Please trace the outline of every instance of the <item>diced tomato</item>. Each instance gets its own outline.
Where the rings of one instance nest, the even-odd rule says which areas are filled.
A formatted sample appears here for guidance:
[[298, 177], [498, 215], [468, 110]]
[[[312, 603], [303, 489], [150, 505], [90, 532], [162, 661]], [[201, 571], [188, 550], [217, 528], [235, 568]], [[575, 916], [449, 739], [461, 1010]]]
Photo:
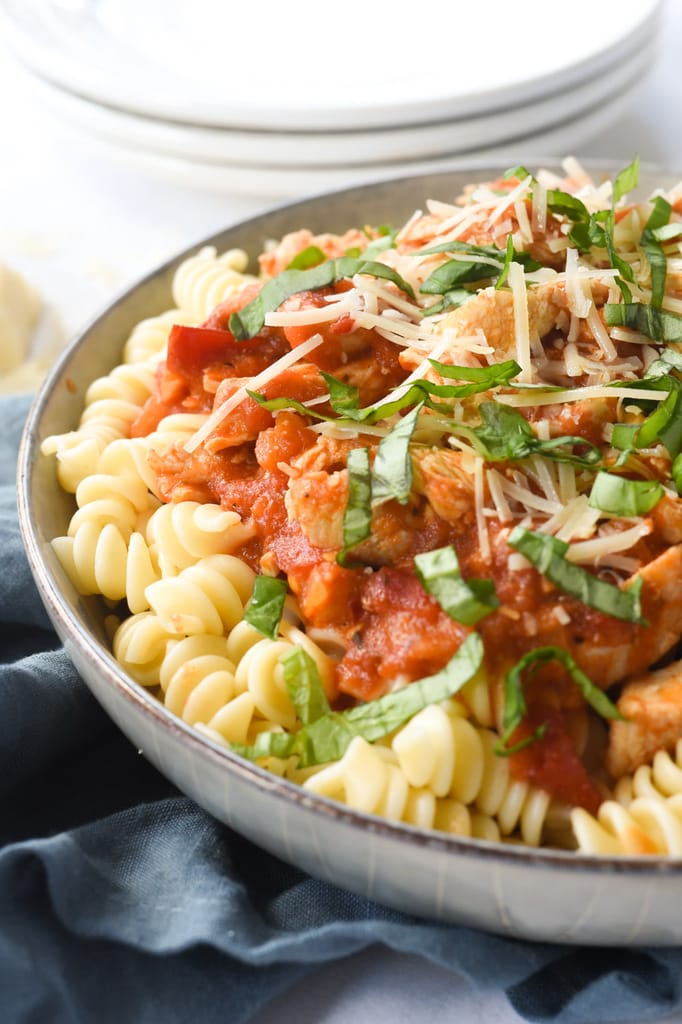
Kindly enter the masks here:
[[183, 325], [174, 325], [171, 329], [168, 341], [167, 366], [170, 371], [191, 376], [213, 364], [229, 362], [234, 355], [246, 349], [252, 349], [262, 344], [262, 337], [237, 342], [231, 332], [224, 329], [205, 327], [195, 327]]

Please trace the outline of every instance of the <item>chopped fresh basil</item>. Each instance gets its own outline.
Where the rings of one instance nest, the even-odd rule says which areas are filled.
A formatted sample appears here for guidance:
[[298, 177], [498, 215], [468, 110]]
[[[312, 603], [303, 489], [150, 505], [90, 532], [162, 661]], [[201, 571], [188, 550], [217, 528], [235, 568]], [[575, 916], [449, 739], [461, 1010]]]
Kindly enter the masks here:
[[277, 577], [272, 577], [260, 574], [256, 577], [252, 596], [245, 609], [244, 618], [246, 622], [265, 636], [271, 639], [276, 639], [287, 593], [287, 582]]
[[[521, 366], [514, 360], [507, 360], [487, 366], [469, 367], [443, 363], [435, 359], [429, 358], [431, 364], [443, 378], [466, 381], [476, 386], [477, 391], [485, 391], [507, 383], [521, 372]], [[464, 397], [477, 392], [473, 391], [460, 391], [456, 397]]]
[[584, 203], [577, 197], [569, 193], [556, 189], [549, 189], [546, 194], [547, 200], [547, 206], [550, 211], [565, 217], [575, 224], [581, 224], [588, 225], [590, 222], [590, 214]]
[[[492, 246], [479, 246], [453, 240], [439, 244], [421, 251], [420, 255], [454, 252], [471, 255], [472, 260], [452, 260], [442, 264], [425, 280], [420, 289], [423, 294], [451, 295], [456, 286], [490, 279], [498, 280], [501, 275], [508, 273], [508, 266], [512, 261], [520, 263], [526, 272], [540, 269], [541, 265], [527, 252], [515, 250], [510, 235], [505, 250]], [[480, 257], [495, 261], [495, 265], [480, 261]], [[479, 256], [479, 262], [474, 258]]]
[[237, 753], [252, 760], [269, 756], [283, 757], [298, 756], [300, 768], [340, 760], [354, 737], [359, 736], [371, 743], [393, 732], [426, 706], [451, 698], [479, 671], [483, 658], [483, 644], [478, 633], [471, 633], [443, 669], [434, 675], [413, 682], [401, 689], [341, 712], [328, 712], [304, 725], [297, 733], [262, 732], [251, 747], [232, 743], [232, 749]]
[[392, 499], [396, 500], [401, 504], [406, 504], [410, 495], [413, 475], [409, 444], [423, 403], [419, 403], [397, 423], [395, 427], [382, 439], [378, 447], [371, 474], [371, 493], [373, 505]]
[[452, 401], [462, 399], [507, 383], [521, 371], [514, 359], [484, 367], [462, 367], [429, 360], [442, 377], [467, 382], [459, 384], [437, 384], [424, 379], [412, 381], [407, 391], [395, 398], [366, 408], [359, 408], [359, 393], [357, 388], [321, 371], [321, 375], [329, 388], [329, 402], [336, 416], [327, 415], [305, 405], [296, 399], [285, 397], [269, 399], [258, 393], [247, 390], [247, 394], [262, 407], [273, 412], [285, 409], [293, 409], [302, 415], [325, 421], [336, 421], [347, 420], [353, 423], [372, 423], [389, 418], [397, 413], [419, 403], [447, 416], [451, 411], [450, 407], [434, 401], [434, 397]]
[[450, 618], [464, 625], [472, 625], [499, 606], [493, 581], [485, 579], [463, 580], [455, 550], [451, 545], [417, 555], [414, 559], [417, 575], [427, 593], [431, 595]]
[[452, 291], [455, 286], [497, 278], [501, 270], [502, 265], [492, 265], [488, 263], [452, 259], [442, 264], [432, 272], [419, 289], [424, 294], [429, 294], [443, 295]]
[[568, 652], [556, 646], [547, 646], [534, 649], [524, 655], [505, 675], [503, 722], [503, 734], [495, 749], [498, 755], [505, 756], [516, 752], [542, 736], [546, 727], [541, 726], [530, 737], [511, 748], [507, 747], [508, 740], [525, 716], [527, 708], [523, 691], [523, 675], [526, 670], [533, 670], [542, 664], [553, 661], [559, 662], [568, 672], [589, 705], [600, 715], [608, 719], [622, 719], [622, 715], [602, 690], [598, 688], [580, 668]]
[[[642, 423], [636, 425], [631, 442], [631, 448], [648, 448], [661, 443], [673, 458], [682, 450], [682, 382], [665, 369], [658, 367], [654, 375], [631, 382], [617, 382], [613, 384], [614, 390], [626, 386], [635, 390], [655, 390], [667, 392], [666, 397], [659, 402], [631, 397], [630, 401], [645, 409], [654, 408]], [[624, 425], [619, 425], [614, 428], [617, 439], [625, 436], [625, 431], [620, 429]], [[669, 357], [675, 361], [673, 350], [669, 350]]]
[[635, 440], [637, 448], [647, 448], [661, 442], [673, 458], [682, 451], [682, 386], [677, 378], [669, 376], [654, 381], [655, 385], [661, 383], [668, 391], [666, 398], [651, 412], [639, 427]]
[[589, 505], [610, 514], [627, 517], [644, 515], [654, 508], [664, 493], [664, 488], [659, 482], [651, 480], [634, 480], [601, 470], [596, 474], [589, 498]]
[[664, 243], [679, 239], [682, 234], [682, 221], [673, 221], [675, 222], [665, 223], [652, 229], [652, 234], [657, 241]]
[[[487, 461], [515, 461], [539, 454], [557, 462], [562, 462], [585, 467], [593, 467], [600, 461], [601, 455], [598, 448], [579, 436], [563, 436], [544, 441], [537, 438], [527, 420], [517, 410], [496, 402], [481, 402], [478, 409], [482, 421], [479, 427], [471, 427], [460, 424], [451, 424], [452, 433], [465, 436]], [[585, 454], [577, 454], [571, 450], [575, 445], [586, 449]]]
[[348, 552], [370, 536], [372, 511], [371, 502], [371, 475], [369, 459], [369, 451], [366, 447], [349, 450], [347, 457], [348, 483], [349, 495], [343, 518], [343, 546], [337, 557], [337, 562], [345, 567]]
[[322, 263], [326, 260], [326, 255], [317, 245], [310, 245], [301, 251], [291, 260], [286, 269], [306, 270]]
[[508, 180], [512, 178], [515, 178], [522, 181], [531, 176], [530, 172], [522, 165], [517, 165], [506, 170], [502, 176], [503, 180]]
[[535, 532], [516, 526], [506, 541], [510, 547], [524, 555], [535, 568], [559, 589], [594, 609], [619, 619], [644, 625], [646, 621], [641, 617], [640, 594], [643, 579], [639, 575], [627, 589], [621, 589], [598, 578], [580, 566], [569, 561], [564, 557], [570, 545], [548, 534]]
[[631, 191], [637, 186], [639, 179], [639, 156], [635, 156], [633, 160], [629, 165], [619, 172], [614, 181], [613, 186], [613, 204], [618, 203], [621, 198]]
[[386, 264], [362, 258], [338, 257], [307, 269], [287, 269], [266, 282], [254, 299], [241, 310], [232, 314], [229, 319], [229, 328], [236, 340], [245, 340], [256, 336], [264, 326], [266, 313], [277, 309], [289, 297], [299, 292], [322, 288], [358, 274], [366, 274], [391, 281], [410, 297], [414, 299], [414, 292], [410, 285], [394, 270]]
[[332, 375], [321, 371], [321, 375], [329, 388], [329, 401], [331, 407], [337, 415], [355, 419], [359, 409], [359, 389], [355, 386], [339, 380]]
[[316, 663], [309, 653], [297, 644], [290, 652], [283, 655], [279, 658], [285, 684], [298, 718], [303, 725], [307, 725], [325, 715], [330, 713], [330, 708]]
[[364, 259], [372, 260], [381, 253], [395, 246], [395, 242], [397, 234], [397, 230], [386, 228], [379, 228], [380, 233], [379, 237], [372, 239], [365, 248], [363, 254]]
[[666, 348], [660, 354], [659, 358], [650, 364], [646, 372], [647, 379], [666, 376], [674, 370], [682, 373], [682, 353], [678, 350], [670, 348]]
[[664, 226], [669, 221], [672, 208], [669, 202], [658, 195], [654, 200], [654, 206], [641, 236], [640, 243], [649, 264], [651, 279], [651, 286], [652, 296], [651, 303], [653, 307], [660, 308], [664, 297], [667, 272], [667, 259], [660, 242], [656, 237], [654, 232]]
[[616, 424], [613, 428], [611, 438], [611, 443], [612, 447], [628, 452], [633, 450], [636, 446], [635, 444], [636, 434], [639, 428], [640, 424], [636, 423], [631, 423], [627, 424]]
[[503, 268], [495, 284], [495, 290], [501, 289], [506, 283], [508, 277], [511, 264], [514, 259], [514, 248], [512, 234], [508, 236]]
[[615, 177], [611, 209], [595, 211], [592, 215], [577, 197], [557, 190], [548, 190], [548, 207], [554, 212], [565, 216], [574, 223], [568, 235], [569, 240], [582, 252], [588, 252], [593, 246], [606, 249], [609, 257], [610, 265], [619, 272], [616, 282], [621, 290], [626, 301], [631, 301], [631, 293], [625, 281], [634, 282], [634, 274], [631, 266], [617, 254], [613, 239], [615, 220], [615, 205], [623, 195], [637, 184], [638, 176], [638, 158]]
[[422, 311], [424, 317], [432, 316], [446, 312], [450, 309], [458, 308], [471, 298], [475, 293], [464, 288], [455, 288], [445, 293], [440, 300]]
[[682, 343], [682, 316], [646, 304], [625, 302], [623, 303], [608, 303], [603, 307], [605, 320], [607, 326], [622, 326], [636, 330], [656, 341], [670, 344]]

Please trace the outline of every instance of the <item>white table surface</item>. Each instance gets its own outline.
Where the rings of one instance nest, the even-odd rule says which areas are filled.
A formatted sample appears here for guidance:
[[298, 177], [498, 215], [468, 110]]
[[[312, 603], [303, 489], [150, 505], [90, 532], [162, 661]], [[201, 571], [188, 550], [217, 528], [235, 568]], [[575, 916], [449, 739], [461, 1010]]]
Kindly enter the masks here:
[[[0, 144], [0, 262], [20, 271], [37, 287], [60, 322], [64, 340], [78, 330], [120, 290], [165, 258], [221, 228], [275, 204], [277, 197], [249, 197], [195, 190], [190, 182], [155, 178], [130, 167], [125, 160], [53, 120], [32, 88], [29, 78], [4, 49], [0, 37], [0, 94], [2, 98]], [[442, 1019], [477, 1024], [511, 1024], [521, 1021], [492, 982], [489, 992], [472, 992], [463, 978], [419, 959], [376, 947], [324, 968], [253, 1018], [252, 1024], [276, 1024], [293, 1020], [321, 1024], [357, 1024], [364, 1021], [418, 1024]], [[664, 9], [658, 57], [629, 108], [610, 128], [574, 149], [576, 157], [617, 159], [627, 164], [636, 151], [642, 160], [682, 172], [682, 73], [682, 2], [669, 0]], [[682, 1012], [659, 1023], [682, 1022]], [[529, 154], [518, 153], [520, 163]]]

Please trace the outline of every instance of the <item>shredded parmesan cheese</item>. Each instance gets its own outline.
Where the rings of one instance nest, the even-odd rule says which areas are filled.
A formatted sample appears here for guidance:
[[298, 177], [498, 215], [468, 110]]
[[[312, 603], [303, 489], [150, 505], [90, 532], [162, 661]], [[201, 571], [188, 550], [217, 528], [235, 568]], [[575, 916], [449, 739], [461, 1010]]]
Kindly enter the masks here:
[[643, 521], [627, 529], [603, 535], [591, 540], [587, 540], [571, 544], [566, 554], [567, 560], [580, 564], [587, 564], [595, 562], [607, 555], [617, 552], [627, 551], [639, 540], [651, 532], [651, 527], [647, 522]]
[[521, 383], [530, 383], [532, 379], [532, 364], [529, 325], [529, 319], [525, 279], [522, 265], [512, 261], [509, 268], [509, 282], [512, 292], [516, 351], [517, 361], [521, 368], [518, 378]]
[[506, 195], [500, 199], [486, 221], [485, 227], [489, 229], [502, 217], [507, 210], [511, 207], [527, 192], [528, 188], [532, 181], [532, 176], [530, 174]]

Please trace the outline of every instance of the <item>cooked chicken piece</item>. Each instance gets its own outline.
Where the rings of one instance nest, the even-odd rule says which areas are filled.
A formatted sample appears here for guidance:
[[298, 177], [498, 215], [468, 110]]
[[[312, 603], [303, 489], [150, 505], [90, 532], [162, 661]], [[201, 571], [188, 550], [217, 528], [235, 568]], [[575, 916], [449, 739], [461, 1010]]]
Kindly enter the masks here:
[[615, 720], [611, 723], [607, 756], [607, 767], [614, 779], [633, 772], [640, 766], [650, 762], [659, 749], [671, 749], [682, 736], [682, 661], [676, 661], [666, 667], [633, 679], [626, 684], [617, 705], [625, 720]]
[[452, 524], [462, 523], [463, 528], [468, 527], [473, 519], [475, 506], [474, 483], [473, 474], [465, 467], [466, 457], [460, 452], [435, 448], [433, 449], [417, 449], [413, 452], [414, 486], [416, 491], [425, 495], [434, 511], [443, 519]]
[[605, 688], [646, 670], [669, 652], [682, 634], [682, 544], [669, 548], [639, 571], [637, 575], [642, 578], [641, 602], [643, 616], [647, 624], [630, 628], [627, 642], [614, 644], [596, 644], [585, 640], [577, 647], [570, 639], [564, 644], [587, 674]]

